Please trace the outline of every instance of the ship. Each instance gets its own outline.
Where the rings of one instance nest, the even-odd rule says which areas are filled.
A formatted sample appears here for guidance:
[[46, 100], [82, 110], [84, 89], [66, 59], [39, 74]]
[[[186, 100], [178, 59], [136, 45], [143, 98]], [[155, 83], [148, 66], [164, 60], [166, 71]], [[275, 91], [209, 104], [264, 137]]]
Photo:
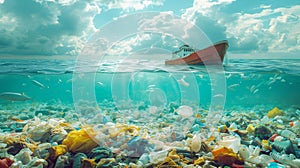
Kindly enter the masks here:
[[227, 48], [229, 47], [227, 39], [222, 41], [218, 42], [204, 49], [198, 50], [193, 49], [193, 48], [186, 44], [182, 45], [178, 50], [172, 53], [172, 59], [168, 60], [165, 60], [165, 64], [168, 65], [209, 65], [213, 64], [217, 65], [218, 64], [222, 64], [226, 53]]

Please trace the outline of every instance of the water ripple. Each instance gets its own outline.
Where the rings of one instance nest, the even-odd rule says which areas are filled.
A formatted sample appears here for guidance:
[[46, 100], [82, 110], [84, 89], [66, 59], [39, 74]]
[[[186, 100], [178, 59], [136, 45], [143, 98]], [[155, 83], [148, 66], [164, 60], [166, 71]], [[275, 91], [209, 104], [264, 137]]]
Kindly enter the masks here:
[[[105, 60], [100, 63], [92, 61], [86, 61], [76, 64], [75, 60], [1, 60], [0, 67], [0, 74], [59, 74], [79, 72], [99, 72], [103, 73], [122, 72], [134, 72], [138, 71], [157, 72], [206, 72], [206, 66], [168, 66], [164, 65], [164, 60], [141, 60], [135, 59], [129, 60], [127, 59], [122, 61], [118, 60]], [[258, 60], [250, 59], [231, 59], [228, 64], [224, 65], [225, 73], [283, 73], [287, 74], [300, 75], [300, 59], [288, 60], [279, 60], [257, 59]]]

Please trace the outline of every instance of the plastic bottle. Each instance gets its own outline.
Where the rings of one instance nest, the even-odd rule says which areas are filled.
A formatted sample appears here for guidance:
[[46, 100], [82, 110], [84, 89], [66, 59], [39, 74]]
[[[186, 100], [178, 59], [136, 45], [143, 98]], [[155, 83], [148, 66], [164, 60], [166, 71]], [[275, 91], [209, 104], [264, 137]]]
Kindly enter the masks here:
[[291, 131], [286, 129], [284, 131], [283, 129], [280, 133], [280, 135], [286, 138], [291, 140], [295, 140], [297, 137], [297, 135]]

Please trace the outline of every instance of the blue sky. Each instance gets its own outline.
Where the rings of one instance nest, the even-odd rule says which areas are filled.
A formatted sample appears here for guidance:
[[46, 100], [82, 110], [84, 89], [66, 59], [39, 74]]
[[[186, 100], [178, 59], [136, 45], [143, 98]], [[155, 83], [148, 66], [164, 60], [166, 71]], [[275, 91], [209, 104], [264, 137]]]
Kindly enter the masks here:
[[[0, 55], [5, 56], [54, 56], [58, 55], [75, 56], [79, 54], [90, 38], [95, 32], [99, 31], [109, 23], [114, 21], [119, 17], [137, 13], [142, 13], [148, 11], [153, 11], [172, 14], [195, 25], [201, 29], [213, 43], [223, 40], [228, 40], [230, 45], [228, 52], [229, 57], [236, 58], [240, 57], [263, 58], [300, 58], [300, 14], [300, 0], [287, 0], [283, 1], [273, 0], [171, 0], [62, 0], [0, 0]], [[145, 48], [150, 47], [155, 42], [158, 44], [154, 47], [163, 47], [166, 43], [169, 50], [173, 50], [180, 44], [174, 43], [174, 39], [164, 37], [144, 35], [136, 35], [118, 43], [118, 53], [121, 49], [126, 52], [139, 48]], [[162, 17], [155, 22], [165, 22]], [[121, 27], [115, 31], [122, 31]]]

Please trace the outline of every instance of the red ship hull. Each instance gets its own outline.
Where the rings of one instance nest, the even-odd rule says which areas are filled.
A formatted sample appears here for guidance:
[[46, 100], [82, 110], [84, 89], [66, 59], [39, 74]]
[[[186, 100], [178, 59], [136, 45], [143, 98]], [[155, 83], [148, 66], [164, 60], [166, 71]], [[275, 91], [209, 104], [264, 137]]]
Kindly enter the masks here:
[[194, 52], [189, 55], [182, 58], [179, 58], [171, 60], [166, 60], [165, 63], [167, 65], [179, 65], [183, 64], [194, 65], [203, 65], [218, 64], [222, 64], [226, 51], [228, 47], [228, 42], [226, 41], [222, 41], [220, 42], [215, 44], [211, 46], [204, 49], [200, 50]]

